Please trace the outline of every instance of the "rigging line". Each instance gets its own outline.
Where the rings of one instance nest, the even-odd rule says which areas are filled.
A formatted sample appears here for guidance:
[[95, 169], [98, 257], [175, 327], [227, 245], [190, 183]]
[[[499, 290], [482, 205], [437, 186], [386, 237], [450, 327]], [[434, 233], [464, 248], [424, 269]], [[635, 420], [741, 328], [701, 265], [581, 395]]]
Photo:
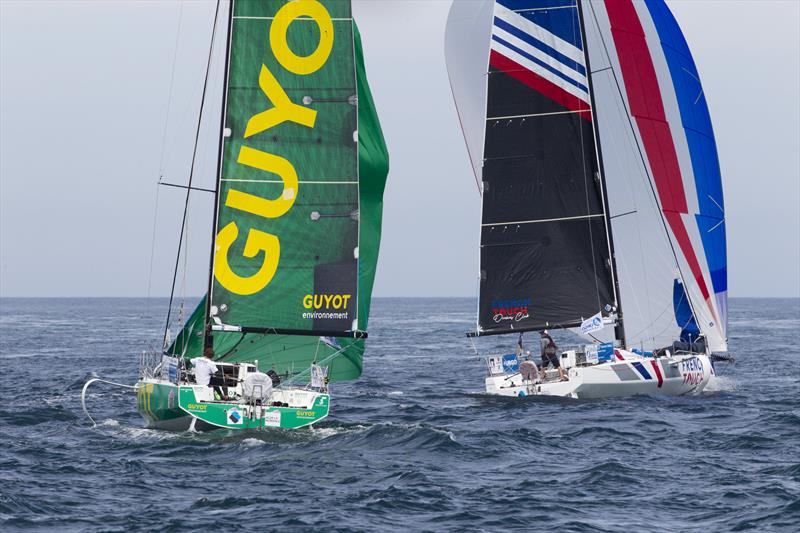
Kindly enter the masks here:
[[220, 7], [220, 0], [217, 0], [213, 25], [212, 30], [206, 69], [205, 78], [201, 99], [196, 129], [193, 154], [190, 169], [188, 184], [185, 201], [183, 216], [175, 265], [164, 333], [164, 340], [163, 345], [166, 341], [170, 323], [172, 305], [180, 262], [181, 252], [181, 247], [183, 242], [187, 220], [187, 216], [192, 183], [194, 175], [195, 163], [197, 156], [197, 149], [205, 104], [205, 98], [207, 90], [211, 64], [212, 60], [218, 19]]
[[219, 130], [216, 164], [216, 171], [214, 175], [214, 192], [209, 259], [209, 270], [203, 324], [203, 347], [213, 348], [213, 341], [210, 328], [214, 282], [214, 261], [216, 250], [216, 234], [220, 208], [219, 196], [222, 186], [220, 181], [222, 177], [225, 140], [225, 132], [227, 112], [230, 75], [230, 66], [231, 50], [233, 42], [233, 30], [234, 0], [228, 2], [223, 74], [222, 99], [220, 109]]
[[[346, 346], [342, 346], [337, 350], [333, 353], [324, 358], [315, 365], [321, 366], [330, 361], [332, 362], [333, 359], [341, 355], [345, 355], [345, 351], [357, 343], [353, 342]], [[303, 375], [310, 374], [311, 368], [309, 365], [309, 368], [294, 374], [293, 376], [284, 382], [284, 385], [288, 385], [297, 382]], [[330, 366], [329, 371], [330, 373]]]
[[528, 8], [516, 9], [518, 10], [511, 10], [516, 13], [532, 12], [541, 11], [546, 11], [562, 9], [576, 9], [576, 5], [570, 4], [569, 5], [555, 6], [548, 7]]
[[230, 349], [220, 356], [214, 358], [214, 360], [222, 361], [228, 356], [234, 353], [240, 344], [243, 342], [247, 335], [246, 333], [240, 333], [240, 337], [234, 345]]
[[627, 215], [634, 214], [638, 212], [637, 210], [633, 210], [615, 215], [609, 217], [609, 219], [614, 219], [620, 217], [626, 216]]
[[179, 40], [181, 31], [184, 5], [184, 4], [181, 0], [178, 19], [178, 28], [176, 34], [173, 55], [171, 74], [168, 94], [167, 109], [162, 135], [161, 152], [159, 162], [159, 175], [163, 174], [164, 159], [167, 134], [169, 122], [174, 83], [177, 57], [179, 46]]
[[153, 219], [151, 243], [151, 250], [148, 273], [147, 290], [146, 292], [147, 298], [145, 305], [145, 313], [148, 317], [150, 313], [150, 300], [152, 285], [152, 281], [154, 261], [156, 237], [160, 188], [157, 184], [156, 189], [156, 195]]
[[538, 223], [557, 222], [561, 221], [578, 220], [596, 218], [606, 216], [603, 214], [590, 214], [586, 215], [580, 215], [576, 216], [534, 220], [512, 221], [493, 223], [484, 223], [480, 225], [483, 227], [510, 225], [517, 225]]
[[[601, 41], [609, 63], [616, 87], [626, 113], [627, 119], [636, 144], [637, 149], [642, 162], [645, 174], [657, 207], [659, 206], [658, 195], [655, 189], [652, 176], [648, 170], [647, 162], [636, 134], [631, 113], [627, 106], [616, 71], [613, 67], [613, 62], [611, 58], [609, 50], [599, 24], [595, 8], [592, 2], [588, 2], [597, 26]], [[659, 209], [660, 213], [660, 217], [672, 252], [674, 257], [676, 266], [683, 282], [684, 279], [681, 271], [680, 262], [672, 240], [669, 236], [669, 230], [662, 211]], [[692, 309], [693, 314], [697, 316], [691, 298], [689, 298], [689, 304]]]
[[[189, 244], [189, 227], [188, 216], [185, 222], [186, 226], [184, 230], [184, 234], [183, 269], [181, 283], [181, 298], [178, 317], [178, 328], [182, 328], [184, 325], [184, 320], [186, 297], [186, 280], [188, 268]], [[189, 211], [189, 202], [187, 202], [186, 207], [187, 216]], [[187, 190], [187, 196], [189, 196], [190, 190]]]
[[[592, 228], [592, 221], [587, 218], [587, 228], [589, 232], [594, 279], [598, 308], [602, 309], [599, 288], [600, 286], [596, 258], [596, 250], [594, 244], [594, 236]], [[589, 100], [589, 112], [592, 118], [592, 127], [593, 139], [595, 151], [594, 155], [598, 164], [598, 177], [600, 177], [600, 160], [598, 154], [598, 141], [594, 132], [595, 128], [596, 114], [594, 108], [595, 103], [594, 101], [590, 77], [587, 73], [586, 77]], [[586, 147], [585, 145], [583, 123], [579, 129], [581, 145], [582, 164], [584, 179], [584, 189], [587, 212], [591, 211], [589, 196], [589, 185], [586, 164]], [[576, 28], [573, 24], [573, 41], [577, 40], [578, 35], [576, 30], [580, 29], [580, 38], [583, 49], [586, 70], [590, 71], [588, 52], [588, 45], [584, 36], [585, 32], [583, 28]], [[579, 27], [582, 24], [580, 8], [577, 12], [577, 21]], [[605, 205], [603, 207], [603, 214], [604, 222], [607, 215]], [[611, 256], [611, 251], [609, 247], [609, 256]], [[606, 226], [606, 232], [610, 231]]]
[[183, 185], [170, 183], [159, 181], [158, 184], [159, 186], [163, 186], [176, 188], [187, 189], [195, 191], [204, 192], [214, 193], [215, 191], [211, 189], [196, 187], [191, 187]]
[[497, 120], [504, 120], [545, 116], [586, 113], [584, 112], [592, 110], [590, 108], [581, 109], [564, 111], [547, 112], [543, 113], [537, 113], [516, 115], [506, 116], [488, 117], [485, 119], [486, 121]]
[[722, 219], [716, 224], [708, 230], [707, 229], [707, 233], [709, 233], [713, 231], [717, 228], [725, 223], [725, 219]]
[[709, 194], [707, 196], [720, 210], [724, 219], [724, 210], [722, 206]]

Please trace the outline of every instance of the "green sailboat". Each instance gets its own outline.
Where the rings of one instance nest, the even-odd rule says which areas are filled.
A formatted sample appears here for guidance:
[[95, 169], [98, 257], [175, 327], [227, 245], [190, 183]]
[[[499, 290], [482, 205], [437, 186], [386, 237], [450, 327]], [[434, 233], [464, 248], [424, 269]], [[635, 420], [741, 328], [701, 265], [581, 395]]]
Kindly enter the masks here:
[[[164, 352], [143, 363], [137, 388], [138, 410], [149, 426], [175, 430], [196, 429], [298, 428], [318, 422], [330, 413], [330, 382], [356, 379], [361, 375], [372, 290], [380, 242], [383, 193], [388, 172], [388, 154], [366, 77], [361, 43], [349, 0], [231, 0], [228, 14], [226, 68], [208, 292]], [[206, 364], [204, 357], [214, 363], [210, 380], [197, 369]]]

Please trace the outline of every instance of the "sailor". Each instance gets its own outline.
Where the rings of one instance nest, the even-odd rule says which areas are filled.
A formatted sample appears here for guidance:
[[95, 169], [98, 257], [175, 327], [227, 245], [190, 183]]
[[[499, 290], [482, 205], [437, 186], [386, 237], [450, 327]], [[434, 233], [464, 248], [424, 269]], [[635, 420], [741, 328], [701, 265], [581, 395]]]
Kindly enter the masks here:
[[[212, 376], [218, 371], [218, 367], [213, 361], [214, 355], [214, 351], [212, 347], [209, 346], [205, 348], [203, 357], [193, 358], [191, 361], [194, 368], [195, 380], [197, 385], [206, 387], [210, 386]], [[218, 394], [224, 399], [225, 396], [222, 390], [215, 386], [213, 391]]]
[[541, 353], [540, 380], [544, 381], [547, 367], [552, 364], [553, 368], [557, 369], [561, 380], [565, 381], [568, 379], [563, 369], [560, 364], [557, 354], [557, 347], [553, 339], [546, 330], [540, 331]]

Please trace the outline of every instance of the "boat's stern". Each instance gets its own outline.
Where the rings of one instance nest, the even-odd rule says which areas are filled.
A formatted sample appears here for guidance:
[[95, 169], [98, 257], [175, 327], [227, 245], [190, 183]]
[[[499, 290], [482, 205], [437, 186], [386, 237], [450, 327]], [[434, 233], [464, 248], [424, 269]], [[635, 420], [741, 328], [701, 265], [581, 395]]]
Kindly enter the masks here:
[[295, 429], [313, 424], [328, 416], [330, 407], [330, 397], [328, 393], [301, 388], [276, 390], [268, 402], [263, 405], [259, 402], [248, 402], [238, 399], [227, 401], [214, 400], [208, 387], [189, 385], [181, 385], [179, 393], [179, 403], [180, 409], [203, 424], [213, 428], [236, 429], [255, 429], [274, 428]]
[[137, 383], [137, 410], [144, 419], [147, 427], [180, 431], [188, 429], [191, 418], [178, 406], [178, 386], [172, 382], [155, 379], [143, 379]]

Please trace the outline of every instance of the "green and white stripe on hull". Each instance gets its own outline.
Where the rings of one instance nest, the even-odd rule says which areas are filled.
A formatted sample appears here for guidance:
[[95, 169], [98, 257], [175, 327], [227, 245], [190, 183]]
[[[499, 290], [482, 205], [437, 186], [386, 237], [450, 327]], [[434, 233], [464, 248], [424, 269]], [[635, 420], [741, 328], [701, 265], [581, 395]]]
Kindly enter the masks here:
[[206, 388], [192, 385], [176, 385], [170, 382], [155, 380], [144, 380], [139, 383], [137, 395], [137, 407], [149, 427], [180, 431], [189, 429], [194, 421], [194, 428], [200, 430], [227, 429], [295, 429], [311, 425], [329, 416], [330, 398], [329, 394], [301, 388], [276, 390], [273, 396], [277, 399], [288, 400], [289, 407], [251, 405], [237, 400], [224, 402], [199, 400], [195, 391]]

